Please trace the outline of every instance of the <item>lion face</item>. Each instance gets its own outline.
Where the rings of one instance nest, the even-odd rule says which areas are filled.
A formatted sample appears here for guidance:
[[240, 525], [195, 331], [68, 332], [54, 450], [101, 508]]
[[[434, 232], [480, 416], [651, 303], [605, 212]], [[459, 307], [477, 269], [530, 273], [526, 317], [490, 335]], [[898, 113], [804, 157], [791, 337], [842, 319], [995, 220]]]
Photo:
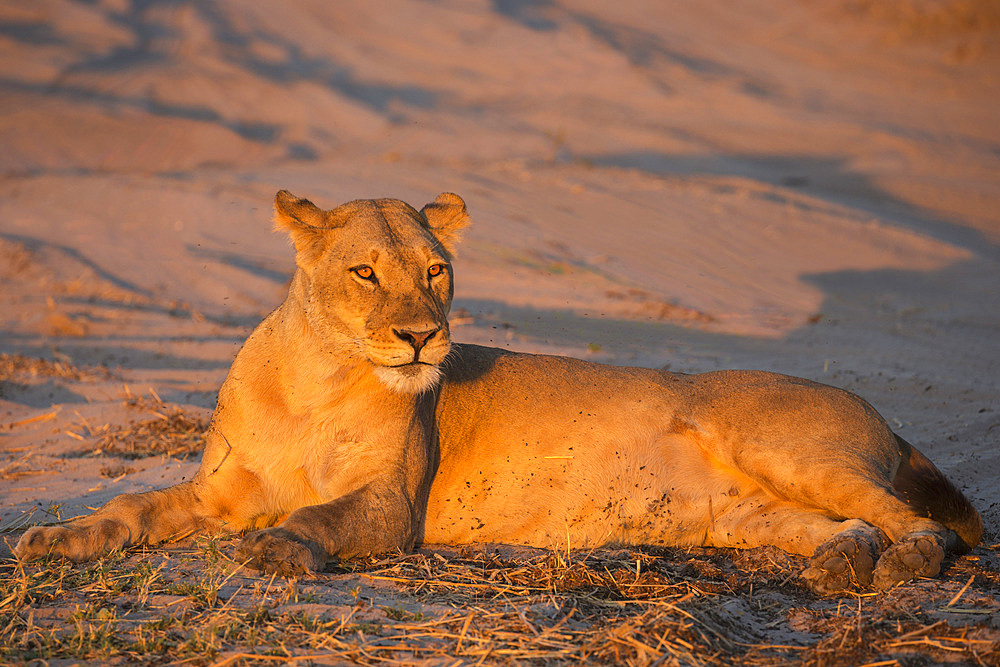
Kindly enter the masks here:
[[297, 269], [293, 291], [297, 288], [307, 322], [329, 352], [350, 361], [371, 364], [378, 379], [397, 392], [418, 393], [433, 387], [441, 377], [439, 367], [451, 348], [447, 318], [453, 295], [451, 247], [458, 231], [469, 222], [464, 203], [457, 195], [443, 194], [419, 212], [401, 201], [389, 199], [352, 201], [330, 211], [322, 211], [309, 202], [281, 190], [276, 197], [277, 224], [289, 231], [296, 248]]

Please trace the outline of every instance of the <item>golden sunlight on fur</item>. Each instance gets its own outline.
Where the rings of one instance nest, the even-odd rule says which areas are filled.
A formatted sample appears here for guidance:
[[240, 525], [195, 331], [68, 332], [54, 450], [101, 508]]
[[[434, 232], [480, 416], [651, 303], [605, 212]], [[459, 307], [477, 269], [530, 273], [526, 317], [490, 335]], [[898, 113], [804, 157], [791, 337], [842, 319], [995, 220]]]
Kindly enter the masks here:
[[752, 546], [771, 545], [813, 557], [802, 578], [823, 594], [856, 586], [884, 588], [915, 577], [937, 575], [946, 549], [968, 550], [980, 540], [981, 522], [976, 510], [925, 456], [893, 433], [872, 406], [851, 393], [812, 381], [764, 372], [732, 371], [694, 375], [596, 364], [570, 358], [531, 355], [451, 342], [447, 317], [453, 296], [452, 252], [469, 217], [461, 197], [445, 193], [419, 211], [396, 199], [360, 200], [327, 211], [281, 190], [275, 200], [277, 226], [292, 238], [297, 266], [287, 299], [248, 337], [221, 389], [199, 473], [194, 479], [165, 490], [119, 496], [93, 514], [60, 526], [29, 528], [15, 551], [22, 560], [56, 554], [79, 562], [131, 544], [156, 543], [190, 531], [248, 531], [236, 557], [257, 569], [289, 575], [323, 568], [331, 557], [411, 548], [417, 543], [497, 542], [581, 548], [615, 544]]

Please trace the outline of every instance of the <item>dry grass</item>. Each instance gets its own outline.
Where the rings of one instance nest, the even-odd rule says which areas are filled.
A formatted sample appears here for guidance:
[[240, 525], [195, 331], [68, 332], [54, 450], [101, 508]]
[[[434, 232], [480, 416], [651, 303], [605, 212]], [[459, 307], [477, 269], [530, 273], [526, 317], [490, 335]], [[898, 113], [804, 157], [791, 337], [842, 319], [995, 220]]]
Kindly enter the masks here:
[[57, 360], [53, 361], [16, 354], [5, 354], [0, 354], [0, 381], [7, 381], [40, 378], [57, 378], [81, 382], [86, 382], [111, 379], [113, 375], [105, 368], [81, 368], [74, 365], [68, 360]]
[[[200, 453], [204, 449], [209, 420], [188, 414], [177, 408], [166, 405], [154, 392], [150, 397], [136, 397], [129, 395], [125, 402], [128, 407], [153, 417], [148, 419], [132, 420], [127, 425], [94, 425], [85, 421], [80, 424], [79, 433], [75, 431], [68, 433], [78, 439], [92, 441], [91, 453], [110, 455], [125, 459], [135, 459], [161, 455], [182, 459]], [[117, 476], [112, 474], [119, 466], [109, 466], [105, 476]], [[120, 466], [122, 470], [129, 470], [124, 466]]]
[[425, 662], [429, 664], [574, 664], [578, 663], [718, 665], [837, 664], [1000, 664], [998, 553], [985, 549], [951, 563], [943, 580], [916, 582], [883, 594], [835, 599], [817, 599], [789, 576], [788, 556], [772, 548], [742, 552], [716, 549], [604, 550], [566, 554], [499, 547], [487, 550], [426, 548], [417, 553], [343, 562], [323, 573], [293, 581], [256, 576], [228, 558], [236, 540], [205, 539], [193, 546], [116, 553], [97, 563], [75, 566], [57, 561], [35, 565], [3, 564], [0, 592], [0, 662], [71, 660], [157, 664], [182, 662], [197, 665]]

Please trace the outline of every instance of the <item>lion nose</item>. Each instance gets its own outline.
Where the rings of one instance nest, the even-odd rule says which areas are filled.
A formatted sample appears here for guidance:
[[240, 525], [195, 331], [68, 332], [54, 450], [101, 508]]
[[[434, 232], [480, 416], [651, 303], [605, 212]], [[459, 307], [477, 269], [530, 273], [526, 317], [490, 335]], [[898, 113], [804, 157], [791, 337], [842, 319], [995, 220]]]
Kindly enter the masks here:
[[438, 327], [430, 330], [418, 331], [403, 329], [393, 329], [395, 335], [400, 339], [407, 342], [414, 349], [414, 362], [419, 357], [419, 353], [426, 344], [442, 328]]

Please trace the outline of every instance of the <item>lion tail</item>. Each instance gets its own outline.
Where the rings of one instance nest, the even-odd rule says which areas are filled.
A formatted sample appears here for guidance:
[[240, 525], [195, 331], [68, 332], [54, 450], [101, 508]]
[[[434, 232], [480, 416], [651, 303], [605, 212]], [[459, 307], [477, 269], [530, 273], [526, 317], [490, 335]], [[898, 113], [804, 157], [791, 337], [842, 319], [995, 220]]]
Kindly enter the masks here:
[[942, 524], [957, 535], [958, 543], [952, 546], [956, 551], [967, 552], [979, 543], [982, 533], [982, 519], [970, 502], [944, 475], [929, 459], [902, 438], [896, 435], [896, 440], [902, 454], [902, 462], [892, 482], [894, 488], [902, 494], [908, 503], [915, 507], [919, 512]]

